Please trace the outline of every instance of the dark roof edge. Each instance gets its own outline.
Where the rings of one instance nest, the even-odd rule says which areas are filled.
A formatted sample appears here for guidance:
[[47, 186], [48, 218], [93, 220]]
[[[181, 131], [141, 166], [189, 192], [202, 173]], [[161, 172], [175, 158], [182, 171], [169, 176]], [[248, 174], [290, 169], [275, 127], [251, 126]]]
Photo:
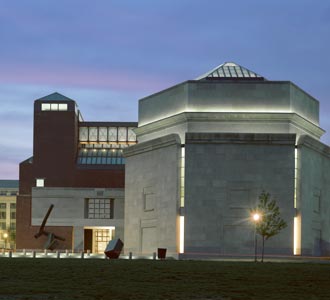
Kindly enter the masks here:
[[88, 122], [90, 121], [85, 122], [79, 122], [79, 126], [81, 127], [84, 126], [97, 126], [95, 127], [102, 126], [122, 126], [126, 127], [127, 126], [132, 127], [136, 127], [138, 126], [138, 122], [105, 122], [101, 121], [99, 122], [97, 121], [93, 122], [95, 121]]

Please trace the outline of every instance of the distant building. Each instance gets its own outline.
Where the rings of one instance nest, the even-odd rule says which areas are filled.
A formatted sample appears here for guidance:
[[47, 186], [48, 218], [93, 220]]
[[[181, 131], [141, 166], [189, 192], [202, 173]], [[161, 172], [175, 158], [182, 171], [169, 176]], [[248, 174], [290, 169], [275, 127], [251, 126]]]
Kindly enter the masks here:
[[56, 241], [56, 248], [60, 249], [89, 250], [93, 252], [103, 252], [109, 240], [115, 237], [123, 238], [124, 230], [124, 159], [122, 152], [125, 147], [136, 143], [136, 137], [133, 131], [137, 124], [133, 122], [84, 122], [75, 101], [60, 94], [55, 93], [34, 101], [34, 133], [33, 156], [20, 164], [20, 187], [17, 202], [17, 249], [41, 249], [50, 245], [48, 237], [44, 235], [35, 240], [34, 236], [38, 231], [51, 203], [55, 206], [46, 224], [46, 231], [62, 237], [66, 241]]
[[15, 249], [16, 229], [16, 197], [18, 193], [18, 187], [19, 185], [18, 180], [0, 180], [0, 248], [4, 248]]
[[250, 209], [255, 207], [260, 193], [265, 190], [275, 198], [288, 227], [266, 243], [266, 253], [292, 255], [330, 255], [330, 148], [319, 141], [324, 132], [319, 125], [319, 102], [290, 81], [271, 81], [235, 63], [225, 63], [194, 80], [187, 81], [139, 100], [139, 123], [136, 132], [139, 143], [124, 150], [126, 161], [125, 207], [125, 249], [134, 253], [151, 253], [158, 247], [166, 247], [171, 254], [181, 253], [185, 256], [208, 255], [252, 255], [254, 250], [254, 225], [250, 215]]

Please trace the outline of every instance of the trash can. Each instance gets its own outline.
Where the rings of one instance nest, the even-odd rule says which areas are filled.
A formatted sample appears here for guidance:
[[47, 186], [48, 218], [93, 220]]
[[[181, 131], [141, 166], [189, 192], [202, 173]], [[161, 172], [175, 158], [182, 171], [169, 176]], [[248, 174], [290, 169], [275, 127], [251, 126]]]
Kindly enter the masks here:
[[157, 252], [158, 258], [159, 259], [164, 260], [166, 258], [166, 254], [167, 248], [158, 248]]

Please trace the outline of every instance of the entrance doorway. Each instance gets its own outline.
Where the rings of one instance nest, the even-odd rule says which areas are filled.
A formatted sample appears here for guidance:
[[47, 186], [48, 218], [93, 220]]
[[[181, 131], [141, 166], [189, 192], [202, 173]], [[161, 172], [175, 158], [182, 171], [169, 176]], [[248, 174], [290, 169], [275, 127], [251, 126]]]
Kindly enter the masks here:
[[85, 251], [89, 250], [93, 253], [104, 253], [104, 252], [109, 241], [113, 239], [115, 235], [115, 227], [85, 227], [84, 230], [84, 249]]

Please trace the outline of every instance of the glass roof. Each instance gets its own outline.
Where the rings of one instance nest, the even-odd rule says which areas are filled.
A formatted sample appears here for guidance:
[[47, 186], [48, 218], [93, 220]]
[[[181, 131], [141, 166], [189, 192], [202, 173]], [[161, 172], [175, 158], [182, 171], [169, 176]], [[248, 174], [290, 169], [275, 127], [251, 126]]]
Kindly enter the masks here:
[[213, 78], [222, 79], [247, 79], [245, 78], [254, 79], [264, 79], [264, 78], [256, 73], [241, 66], [235, 63], [231, 62], [225, 62], [208, 72], [196, 78], [196, 80], [209, 79], [215, 79]]

